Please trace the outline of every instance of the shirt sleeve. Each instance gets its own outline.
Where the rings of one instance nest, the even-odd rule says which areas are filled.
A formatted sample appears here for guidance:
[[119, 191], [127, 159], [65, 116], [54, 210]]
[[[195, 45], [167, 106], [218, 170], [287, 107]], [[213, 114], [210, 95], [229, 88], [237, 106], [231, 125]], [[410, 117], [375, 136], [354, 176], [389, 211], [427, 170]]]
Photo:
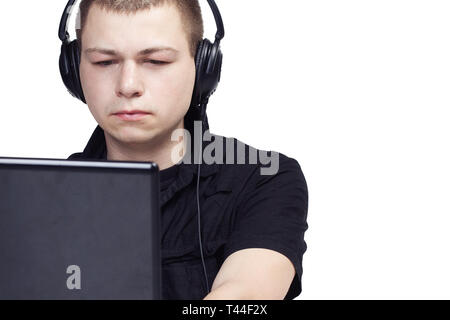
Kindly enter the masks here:
[[308, 191], [306, 181], [300, 166], [296, 160], [279, 153], [279, 169], [277, 173], [272, 175], [262, 175], [259, 166], [253, 173], [238, 200], [236, 211], [236, 219], [234, 227], [229, 239], [224, 248], [224, 259], [236, 251], [248, 248], [262, 248], [274, 250], [286, 256], [294, 265], [296, 274], [285, 299], [293, 299], [301, 293], [302, 257], [307, 248], [304, 239], [304, 234], [307, 229]]

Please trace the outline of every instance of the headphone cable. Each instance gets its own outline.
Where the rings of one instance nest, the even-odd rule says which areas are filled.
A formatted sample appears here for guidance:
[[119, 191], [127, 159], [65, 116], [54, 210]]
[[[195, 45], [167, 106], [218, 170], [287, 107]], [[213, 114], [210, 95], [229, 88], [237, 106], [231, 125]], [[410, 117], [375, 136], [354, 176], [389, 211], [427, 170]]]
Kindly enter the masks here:
[[[206, 267], [204, 258], [202, 241], [201, 232], [201, 219], [200, 206], [199, 193], [200, 171], [202, 159], [202, 142], [203, 128], [200, 137], [200, 143], [198, 163], [197, 178], [197, 187], [196, 191], [197, 197], [197, 202], [198, 224], [198, 235], [200, 250], [200, 252], [202, 263], [204, 273], [207, 292], [209, 294], [210, 291]], [[206, 108], [207, 102], [201, 104], [201, 114], [202, 126], [204, 123], [204, 112]]]

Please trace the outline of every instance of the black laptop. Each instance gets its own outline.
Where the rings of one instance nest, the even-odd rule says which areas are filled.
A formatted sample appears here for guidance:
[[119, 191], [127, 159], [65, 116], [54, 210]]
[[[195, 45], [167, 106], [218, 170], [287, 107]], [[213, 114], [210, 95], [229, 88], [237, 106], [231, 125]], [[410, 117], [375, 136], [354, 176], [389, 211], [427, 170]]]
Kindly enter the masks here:
[[159, 167], [153, 162], [92, 161], [81, 161], [49, 159], [13, 158], [0, 157], [0, 299], [156, 299], [160, 299], [161, 285], [159, 182]]

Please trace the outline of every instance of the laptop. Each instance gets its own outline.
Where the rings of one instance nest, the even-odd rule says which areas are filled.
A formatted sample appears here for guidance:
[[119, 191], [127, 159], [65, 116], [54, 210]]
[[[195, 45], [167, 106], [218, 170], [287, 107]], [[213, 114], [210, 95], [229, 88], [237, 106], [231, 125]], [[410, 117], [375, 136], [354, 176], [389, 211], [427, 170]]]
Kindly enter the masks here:
[[50, 159], [0, 157], [0, 299], [39, 299], [52, 300], [103, 299], [107, 300], [126, 299], [161, 299], [161, 252], [159, 191], [159, 170], [157, 164], [152, 162], [135, 162], [86, 160], [82, 161]]

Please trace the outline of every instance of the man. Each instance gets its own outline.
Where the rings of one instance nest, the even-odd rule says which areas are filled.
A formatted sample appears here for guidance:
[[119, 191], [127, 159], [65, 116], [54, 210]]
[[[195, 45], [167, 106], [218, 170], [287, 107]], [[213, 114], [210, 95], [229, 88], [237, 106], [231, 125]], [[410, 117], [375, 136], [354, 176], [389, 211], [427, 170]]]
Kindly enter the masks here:
[[[162, 260], [162, 295], [166, 299], [291, 299], [301, 293], [302, 257], [306, 249], [304, 234], [308, 226], [306, 222], [308, 194], [305, 178], [297, 161], [284, 155], [271, 152], [277, 167], [268, 174], [260, 162], [252, 162], [251, 157], [257, 154], [264, 159], [264, 152], [250, 147], [235, 139], [227, 138], [225, 143], [232, 148], [214, 148], [216, 162], [201, 164], [199, 196], [201, 207], [201, 228], [202, 252], [198, 239], [196, 187], [197, 164], [193, 163], [192, 144], [187, 138], [197, 138], [194, 121], [199, 117], [190, 107], [195, 81], [195, 51], [203, 36], [203, 24], [198, 0], [83, 0], [80, 5], [80, 28], [77, 33], [80, 49], [80, 79], [86, 102], [98, 125], [83, 152], [72, 154], [69, 159], [95, 159], [129, 161], [155, 161], [161, 170]], [[173, 139], [175, 133], [187, 128], [189, 134], [178, 135], [179, 139]], [[224, 140], [216, 135], [208, 135], [214, 142]], [[209, 132], [203, 127], [199, 131], [207, 137]], [[208, 147], [203, 138], [202, 145], [206, 154]], [[246, 153], [238, 153], [244, 145]]]

